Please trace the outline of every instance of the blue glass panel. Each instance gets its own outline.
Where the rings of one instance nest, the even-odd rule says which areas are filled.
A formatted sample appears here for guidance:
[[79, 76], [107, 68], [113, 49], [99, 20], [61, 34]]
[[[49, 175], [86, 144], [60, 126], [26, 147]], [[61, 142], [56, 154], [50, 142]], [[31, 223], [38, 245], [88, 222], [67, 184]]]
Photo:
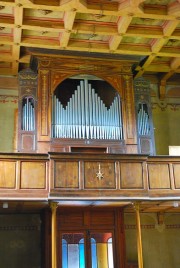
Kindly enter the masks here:
[[91, 238], [91, 254], [92, 268], [97, 268], [97, 255], [96, 242], [94, 238]]
[[84, 239], [81, 239], [79, 242], [79, 259], [80, 267], [78, 268], [85, 268], [85, 259], [84, 244]]
[[67, 261], [68, 254], [67, 245], [67, 241], [64, 239], [62, 239], [62, 268], [68, 268], [68, 259]]

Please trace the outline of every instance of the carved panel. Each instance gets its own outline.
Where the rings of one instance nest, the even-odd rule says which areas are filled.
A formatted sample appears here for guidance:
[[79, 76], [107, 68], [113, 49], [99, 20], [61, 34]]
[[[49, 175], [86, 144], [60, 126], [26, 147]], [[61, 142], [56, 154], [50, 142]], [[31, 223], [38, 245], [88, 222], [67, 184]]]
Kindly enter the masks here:
[[173, 164], [173, 170], [174, 176], [175, 188], [178, 189], [180, 188], [180, 164]]
[[142, 137], [139, 139], [140, 149], [141, 150], [140, 153], [145, 154], [153, 154], [153, 150], [154, 151], [152, 147], [152, 142], [151, 138], [146, 137]]
[[30, 162], [26, 161], [28, 162], [21, 162], [21, 166], [20, 183], [20, 188], [23, 189], [44, 189], [46, 186], [46, 163], [44, 162]]
[[54, 177], [54, 187], [57, 188], [78, 188], [79, 186], [79, 162], [77, 161], [68, 161], [66, 162], [55, 162]]
[[109, 76], [107, 75], [104, 77], [105, 81], [106, 81], [111, 84], [114, 88], [115, 89], [116, 89], [119, 94], [121, 98], [124, 98], [123, 93], [123, 89], [121, 81], [121, 78], [122, 77], [113, 75]]
[[49, 71], [45, 70], [40, 70], [40, 91], [39, 98], [41, 101], [39, 105], [40, 105], [40, 117], [39, 115], [40, 123], [40, 135], [44, 136], [48, 136], [49, 132], [48, 134], [48, 114], [49, 103], [48, 105], [49, 99], [48, 91], [49, 89]]
[[23, 134], [21, 135], [22, 145], [22, 151], [31, 151], [35, 150], [35, 135], [33, 134]]
[[132, 84], [132, 77], [129, 75], [124, 75], [123, 77], [124, 81], [125, 91], [125, 95], [126, 119], [126, 127], [127, 139], [129, 139], [129, 141], [128, 143], [136, 141], [136, 126], [135, 115], [134, 100], [134, 96]]
[[58, 72], [53, 72], [52, 70], [51, 75], [51, 95], [53, 92], [60, 83], [65, 79], [71, 76], [72, 75], [66, 72], [63, 72], [63, 73], [56, 71]]
[[167, 164], [148, 164], [148, 170], [149, 184], [149, 188], [152, 189], [170, 189], [171, 186], [170, 179], [169, 165]]
[[[40, 58], [39, 56], [39, 66], [44, 68], [48, 68], [61, 70], [63, 71], [65, 70], [72, 73], [91, 73], [95, 74], [114, 73], [121, 73], [122, 71], [122, 65], [125, 63], [114, 61], [111, 59], [103, 59], [88, 57], [80, 58], [82, 57], [74, 57], [76, 56], [70, 57], [63, 57], [62, 54], [60, 58], [52, 59], [48, 58], [42, 60], [41, 56]], [[124, 71], [126, 73], [127, 71], [128, 70]]]
[[[27, 69], [20, 71], [18, 75], [19, 83], [21, 89], [20, 90], [20, 95], [24, 94], [28, 94], [29, 96], [29, 92], [26, 93], [26, 88], [30, 87], [30, 90], [37, 87], [37, 73], [33, 72], [31, 69], [27, 68]], [[25, 86], [25, 90], [24, 92], [24, 87], [22, 86]], [[35, 90], [35, 95], [34, 96], [36, 95], [36, 91]]]
[[16, 162], [11, 161], [5, 162], [7, 161], [0, 161], [0, 188], [15, 188], [16, 184]]
[[127, 189], [138, 188], [143, 189], [143, 179], [142, 164], [140, 163], [120, 163], [120, 184], [122, 189]]
[[115, 189], [116, 187], [115, 165], [115, 163], [109, 162], [108, 162], [86, 162], [84, 163], [85, 167], [85, 180], [84, 185], [85, 183], [85, 188], [91, 189], [94, 188], [102, 188]]

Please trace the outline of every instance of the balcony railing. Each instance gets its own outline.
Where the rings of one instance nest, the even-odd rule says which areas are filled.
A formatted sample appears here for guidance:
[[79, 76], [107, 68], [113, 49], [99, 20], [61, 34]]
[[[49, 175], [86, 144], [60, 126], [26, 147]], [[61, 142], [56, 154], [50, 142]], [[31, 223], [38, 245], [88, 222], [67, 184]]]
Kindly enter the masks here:
[[67, 200], [75, 199], [80, 200], [128, 200], [143, 199], [145, 200], [171, 198], [178, 198], [180, 195], [180, 157], [159, 156], [151, 157], [144, 155], [135, 155], [101, 154], [67, 153], [31, 154], [16, 154], [0, 153], [0, 199], [46, 199], [51, 198]]

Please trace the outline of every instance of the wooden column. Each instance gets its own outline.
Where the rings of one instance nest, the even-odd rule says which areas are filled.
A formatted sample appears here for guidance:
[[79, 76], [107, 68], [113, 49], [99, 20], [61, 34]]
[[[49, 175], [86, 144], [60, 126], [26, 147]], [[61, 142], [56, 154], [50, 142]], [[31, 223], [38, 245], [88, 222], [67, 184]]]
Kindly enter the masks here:
[[139, 268], [143, 268], [143, 262], [142, 247], [141, 231], [140, 217], [140, 213], [139, 209], [140, 207], [139, 203], [136, 203], [134, 204], [136, 216], [136, 220], [137, 236], [137, 242], [138, 258], [138, 266]]
[[51, 244], [52, 259], [51, 264], [52, 262], [52, 268], [57, 268], [57, 248], [56, 239], [57, 235], [56, 232], [57, 234], [56, 218], [56, 211], [58, 204], [59, 203], [54, 202], [50, 202], [50, 207], [52, 212], [51, 225], [51, 242], [52, 246]]

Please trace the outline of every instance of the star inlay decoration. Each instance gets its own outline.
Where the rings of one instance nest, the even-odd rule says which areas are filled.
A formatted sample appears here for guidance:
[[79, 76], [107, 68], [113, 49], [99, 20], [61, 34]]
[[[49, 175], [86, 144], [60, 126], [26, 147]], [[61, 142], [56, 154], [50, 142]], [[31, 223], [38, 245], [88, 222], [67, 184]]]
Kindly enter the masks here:
[[96, 176], [99, 180], [103, 179], [104, 175], [103, 177], [104, 173], [102, 173], [100, 163], [99, 165], [99, 169], [97, 173], [96, 172]]

